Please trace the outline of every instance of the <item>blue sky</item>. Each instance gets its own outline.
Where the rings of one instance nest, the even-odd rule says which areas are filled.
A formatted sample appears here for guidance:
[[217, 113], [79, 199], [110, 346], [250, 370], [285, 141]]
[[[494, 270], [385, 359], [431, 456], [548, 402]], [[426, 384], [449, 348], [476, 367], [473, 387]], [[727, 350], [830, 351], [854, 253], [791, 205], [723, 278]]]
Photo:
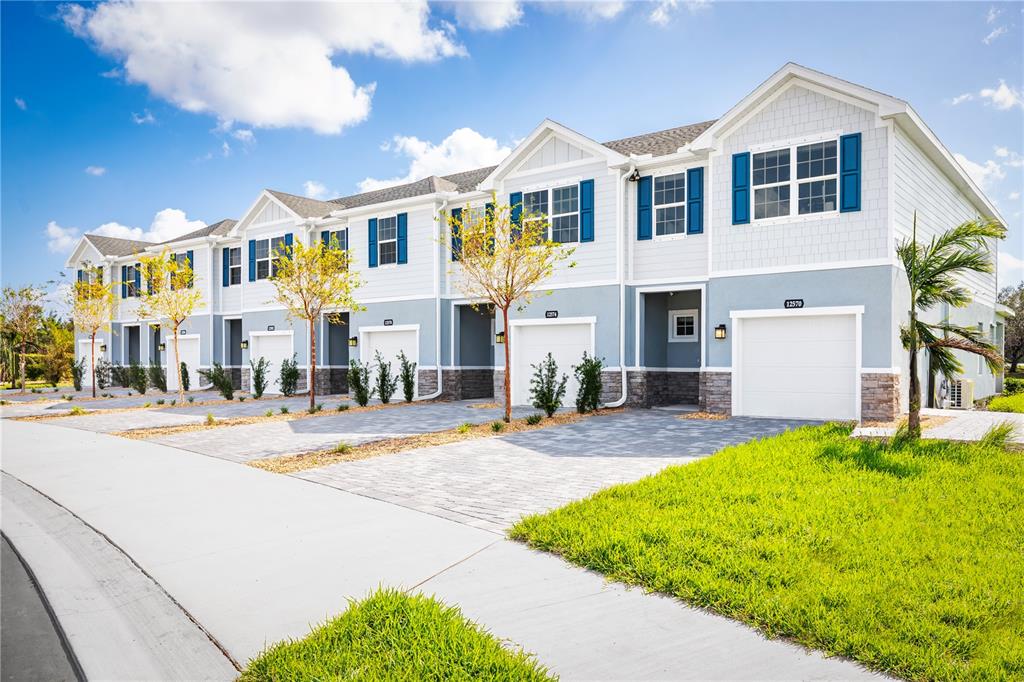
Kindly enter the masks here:
[[78, 234], [99, 229], [116, 236], [171, 236], [245, 211], [264, 187], [329, 199], [390, 180], [461, 170], [492, 162], [547, 116], [601, 141], [718, 117], [784, 63], [791, 60], [908, 100], [983, 186], [1012, 227], [1001, 266], [1003, 283], [1021, 278], [1024, 141], [1022, 6], [1018, 3], [717, 3], [670, 1], [657, 3], [475, 3], [423, 5], [278, 5], [269, 3], [96, 5], [8, 2], [2, 3], [2, 140], [2, 278], [5, 285], [38, 282], [55, 276]]

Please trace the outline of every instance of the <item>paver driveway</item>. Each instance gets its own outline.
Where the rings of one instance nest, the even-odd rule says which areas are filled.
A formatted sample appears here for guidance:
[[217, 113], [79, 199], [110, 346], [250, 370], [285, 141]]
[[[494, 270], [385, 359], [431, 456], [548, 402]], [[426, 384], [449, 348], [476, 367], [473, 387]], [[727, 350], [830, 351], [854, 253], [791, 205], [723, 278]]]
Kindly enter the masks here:
[[717, 421], [682, 420], [677, 413], [659, 410], [631, 410], [620, 413], [598, 416], [569, 425], [487, 439], [467, 441], [300, 472], [296, 476], [347, 491], [397, 504], [498, 533], [526, 514], [541, 512], [587, 496], [609, 485], [637, 480], [673, 464], [686, 463], [727, 446], [810, 423], [790, 420], [739, 418]]
[[[174, 434], [150, 439], [150, 441], [238, 462], [323, 449], [336, 445], [341, 441], [354, 445], [380, 440], [452, 429], [465, 422], [483, 423], [500, 418], [501, 409], [470, 407], [482, 401], [400, 403], [380, 410], [344, 412], [290, 421], [277, 421]], [[514, 416], [524, 416], [536, 410], [523, 408], [514, 410]]]

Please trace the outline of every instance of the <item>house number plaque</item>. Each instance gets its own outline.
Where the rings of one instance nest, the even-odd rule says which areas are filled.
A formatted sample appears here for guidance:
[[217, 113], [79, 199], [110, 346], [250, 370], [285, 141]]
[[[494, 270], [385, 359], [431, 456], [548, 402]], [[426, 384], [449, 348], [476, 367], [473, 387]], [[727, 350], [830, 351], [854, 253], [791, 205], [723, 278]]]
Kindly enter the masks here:
[[784, 309], [799, 309], [804, 307], [804, 299], [788, 299], [784, 301]]

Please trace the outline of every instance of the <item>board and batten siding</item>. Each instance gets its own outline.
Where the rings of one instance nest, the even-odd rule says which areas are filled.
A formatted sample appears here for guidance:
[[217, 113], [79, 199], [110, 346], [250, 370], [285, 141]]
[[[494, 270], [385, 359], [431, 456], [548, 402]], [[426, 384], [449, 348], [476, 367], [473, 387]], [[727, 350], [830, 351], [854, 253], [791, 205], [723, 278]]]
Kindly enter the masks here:
[[[981, 212], [968, 199], [902, 130], [897, 126], [895, 130], [894, 168], [895, 224], [897, 240], [909, 239], [912, 233], [914, 212], [917, 211], [917, 240], [925, 243], [938, 233], [963, 222], [977, 218]], [[990, 306], [994, 305], [997, 289], [996, 274], [969, 273], [963, 277], [963, 282], [974, 292], [977, 302]]]
[[[793, 86], [724, 138], [721, 156], [716, 156], [710, 183], [713, 213], [704, 231], [712, 230], [712, 272], [795, 266], [879, 259], [891, 256], [891, 248], [887, 243], [887, 128], [879, 124], [873, 112], [806, 88]], [[861, 167], [861, 210], [848, 213], [829, 213], [820, 218], [797, 216], [788, 221], [763, 223], [753, 219], [753, 186], [751, 190], [751, 220], [749, 224], [732, 225], [732, 154], [749, 151], [751, 147], [778, 142], [782, 145], [799, 138], [833, 133], [837, 136], [857, 132], [862, 134]], [[796, 158], [791, 160], [792, 174], [796, 172]]]

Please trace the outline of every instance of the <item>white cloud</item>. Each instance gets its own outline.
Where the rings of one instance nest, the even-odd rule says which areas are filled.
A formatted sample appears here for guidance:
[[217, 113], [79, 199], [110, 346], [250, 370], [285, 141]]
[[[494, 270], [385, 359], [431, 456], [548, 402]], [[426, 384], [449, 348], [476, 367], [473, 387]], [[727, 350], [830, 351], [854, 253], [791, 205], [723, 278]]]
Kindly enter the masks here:
[[1010, 155], [1009, 149], [1005, 147], [995, 146], [994, 149], [995, 155], [998, 157], [1005, 158]]
[[232, 149], [230, 145], [225, 141], [221, 144], [221, 153], [223, 157], [229, 157], [232, 153]]
[[684, 7], [692, 14], [710, 8], [711, 0], [660, 0], [648, 16], [648, 20], [655, 25], [664, 26], [669, 23], [680, 6]]
[[1005, 173], [1000, 165], [991, 159], [981, 163], [974, 162], [962, 154], [955, 152], [954, 157], [968, 175], [974, 180], [977, 185], [983, 189], [987, 189], [991, 183], [1005, 178]]
[[982, 39], [982, 42], [987, 45], [991, 44], [995, 40], [1001, 36], [1007, 33], [1007, 28], [1004, 26], [999, 26], [994, 29]]
[[1008, 110], [1014, 107], [1024, 107], [1024, 99], [1019, 91], [1007, 85], [1001, 78], [997, 88], [986, 88], [981, 90], [979, 94], [982, 98], [989, 100], [994, 107], [1001, 110]]
[[261, 127], [300, 127], [331, 135], [368, 117], [375, 83], [356, 84], [346, 68], [334, 62], [342, 54], [354, 53], [407, 62], [426, 61], [465, 54], [447, 31], [430, 25], [430, 9], [425, 0], [397, 3], [308, 3], [299, 11], [287, 3], [156, 3], [125, 1], [86, 7], [73, 4], [60, 8], [64, 23], [73, 33], [91, 41], [99, 52], [118, 59], [128, 82], [144, 84], [154, 94], [185, 110]]
[[156, 242], [161, 242], [169, 240], [199, 229], [206, 225], [202, 220], [189, 220], [184, 211], [179, 209], [167, 208], [157, 212], [148, 229], [126, 226], [116, 222], [105, 223], [89, 233], [106, 236], [143, 241]]
[[55, 221], [49, 221], [45, 229], [48, 250], [53, 253], [65, 253], [69, 252], [73, 249], [79, 238], [80, 232], [78, 228], [70, 227], [66, 228], [61, 226]]
[[359, 190], [363, 192], [415, 181], [433, 175], [445, 175], [499, 163], [512, 151], [510, 147], [500, 145], [496, 139], [484, 136], [470, 128], [458, 128], [437, 145], [411, 136], [394, 136], [392, 148], [396, 153], [410, 158], [409, 170], [404, 176], [387, 179], [366, 178], [359, 183]]
[[306, 180], [303, 186], [305, 196], [314, 199], [325, 199], [328, 191], [324, 184], [315, 180]]
[[1003, 159], [1002, 164], [1008, 167], [1017, 168], [1024, 167], [1024, 156], [1005, 147], [996, 145], [994, 149], [995, 156], [1000, 159]]
[[134, 112], [131, 114], [133, 122], [138, 125], [153, 124], [156, 120], [152, 113], [147, 109], [145, 109], [142, 115]]
[[986, 23], [990, 24], [995, 22], [998, 17], [1002, 14], [1002, 10], [998, 9], [992, 5], [988, 10], [986, 14]]
[[564, 1], [550, 0], [552, 1], [538, 3], [537, 7], [547, 11], [564, 13], [590, 21], [601, 21], [614, 19], [626, 8], [626, 2], [618, 0], [602, 0], [584, 1], [572, 0]]
[[1008, 198], [1011, 201], [1016, 201], [1020, 199], [1021, 195], [1021, 193], [1017, 191], [1014, 191], [1009, 193]]
[[111, 79], [118, 79], [123, 76], [123, 72], [119, 67], [115, 67], [100, 73], [100, 77]]
[[102, 176], [106, 173], [107, 169], [101, 166], [90, 165], [85, 168], [84, 171], [87, 174], [97, 177]]
[[998, 281], [1000, 287], [1012, 285], [1024, 279], [1024, 259], [1002, 250], [998, 252]]
[[14, 97], [14, 101], [17, 107], [23, 111], [27, 109], [27, 105], [24, 99], [19, 97]]
[[468, 1], [456, 2], [453, 7], [455, 19], [459, 26], [470, 30], [493, 31], [501, 30], [516, 25], [521, 19], [523, 12], [519, 2], [506, 0], [497, 0], [493, 1]]
[[952, 99], [952, 105], [956, 106], [966, 101], [973, 100], [974, 96], [970, 93], [964, 93], [957, 96]]
[[253, 131], [249, 129], [238, 129], [231, 132], [232, 137], [247, 145], [255, 142], [255, 137]]

